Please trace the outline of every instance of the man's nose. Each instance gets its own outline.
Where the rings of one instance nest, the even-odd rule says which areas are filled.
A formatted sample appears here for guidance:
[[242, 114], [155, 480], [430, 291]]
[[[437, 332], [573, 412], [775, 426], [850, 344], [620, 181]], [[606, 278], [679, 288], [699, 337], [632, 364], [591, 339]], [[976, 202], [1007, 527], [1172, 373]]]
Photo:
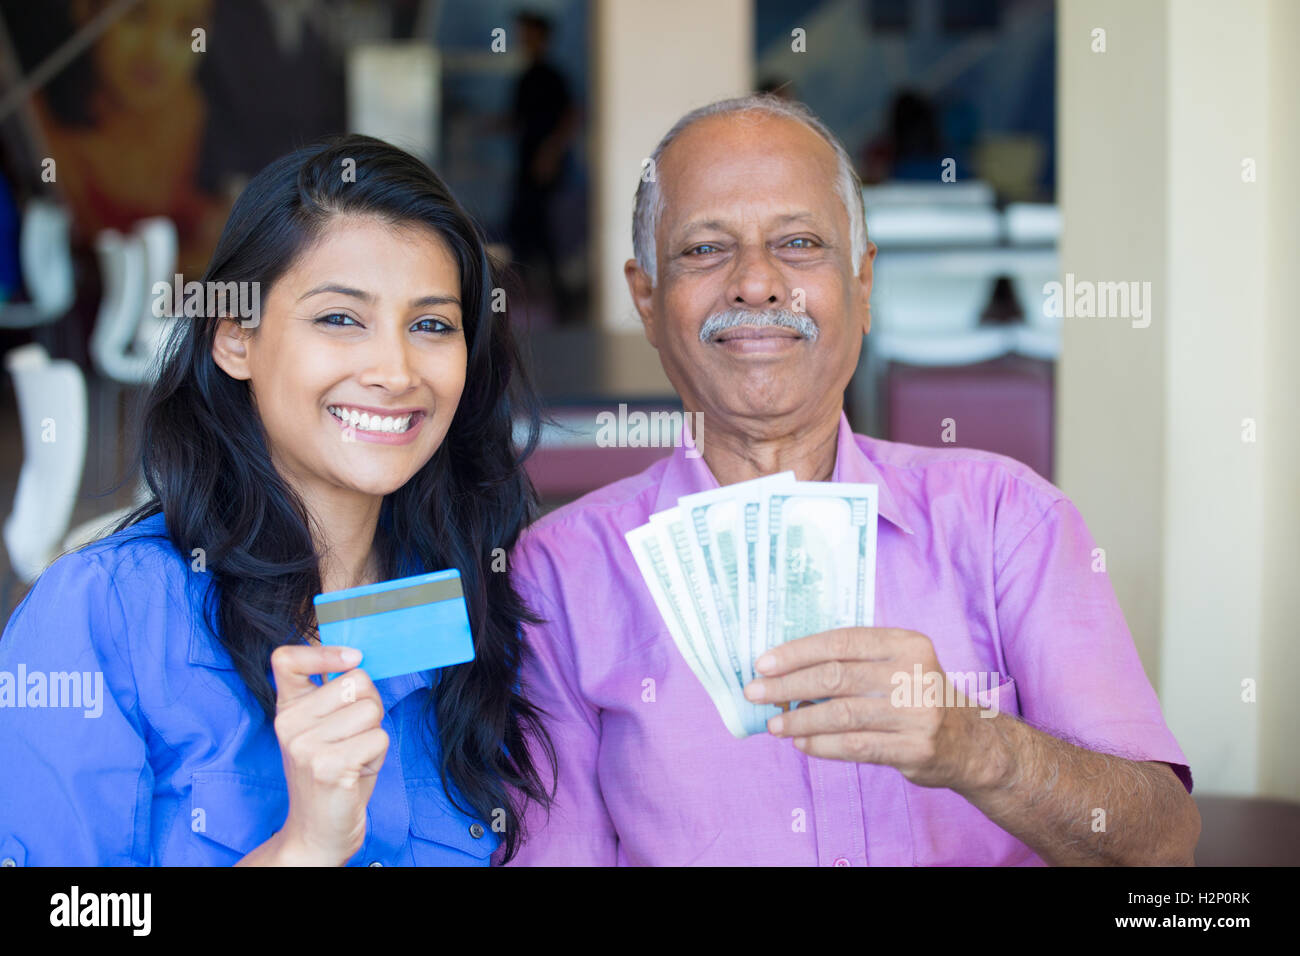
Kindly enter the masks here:
[[782, 274], [763, 245], [748, 245], [741, 248], [734, 268], [731, 285], [728, 291], [728, 299], [731, 304], [752, 307], [772, 307], [782, 303], [786, 295], [785, 283]]

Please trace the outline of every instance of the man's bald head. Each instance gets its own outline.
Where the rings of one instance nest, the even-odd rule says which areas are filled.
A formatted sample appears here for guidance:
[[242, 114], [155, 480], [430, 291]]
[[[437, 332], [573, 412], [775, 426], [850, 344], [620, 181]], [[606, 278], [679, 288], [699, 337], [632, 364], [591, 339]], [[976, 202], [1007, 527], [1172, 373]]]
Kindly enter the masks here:
[[659, 179], [663, 156], [668, 147], [689, 127], [709, 117], [747, 113], [788, 119], [799, 123], [817, 134], [834, 153], [836, 170], [834, 187], [844, 205], [850, 226], [851, 259], [855, 276], [867, 243], [861, 184], [846, 150], [832, 132], [804, 105], [767, 94], [756, 94], [714, 102], [683, 115], [660, 141], [651, 156], [654, 172], [653, 178], [642, 180], [636, 191], [633, 228], [634, 255], [638, 264], [653, 282], [657, 282], [657, 250], [655, 233], [663, 208], [663, 196]]

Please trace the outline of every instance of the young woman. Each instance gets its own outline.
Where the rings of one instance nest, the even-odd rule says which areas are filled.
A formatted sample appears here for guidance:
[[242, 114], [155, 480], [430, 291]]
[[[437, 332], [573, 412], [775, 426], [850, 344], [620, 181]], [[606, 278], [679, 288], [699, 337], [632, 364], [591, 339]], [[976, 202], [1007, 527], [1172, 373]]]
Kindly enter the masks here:
[[[143, 468], [154, 497], [116, 533], [51, 565], [12, 617], [0, 644], [0, 861], [15, 865], [313, 864], [330, 865], [484, 864], [514, 855], [523, 800], [545, 801], [548, 789], [523, 740], [543, 731], [517, 680], [524, 609], [500, 565], [533, 510], [533, 491], [520, 463], [537, 439], [537, 406], [522, 377], [505, 314], [493, 310], [493, 277], [480, 232], [431, 169], [407, 153], [370, 137], [350, 136], [284, 156], [253, 178], [233, 209], [203, 282], [226, 284], [228, 314], [179, 319], [143, 422]], [[473, 662], [372, 682], [361, 663], [317, 642], [313, 595], [445, 568], [460, 570], [475, 644]], [[526, 448], [513, 447], [515, 418], [531, 423]]]

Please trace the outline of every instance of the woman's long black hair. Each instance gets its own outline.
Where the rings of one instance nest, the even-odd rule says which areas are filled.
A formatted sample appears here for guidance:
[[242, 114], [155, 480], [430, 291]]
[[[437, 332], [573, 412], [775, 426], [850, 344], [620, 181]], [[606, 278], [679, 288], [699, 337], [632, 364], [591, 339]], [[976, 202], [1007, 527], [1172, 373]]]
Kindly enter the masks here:
[[[475, 645], [475, 660], [443, 669], [428, 699], [425, 715], [436, 723], [444, 788], [450, 779], [475, 816], [495, 823], [505, 812], [505, 858], [519, 849], [524, 801], [550, 802], [524, 733], [534, 732], [555, 778], [555, 755], [537, 711], [520, 692], [521, 622], [535, 620], [514, 590], [502, 562], [535, 512], [536, 495], [522, 463], [538, 442], [538, 402], [524, 374], [505, 311], [494, 311], [494, 277], [482, 233], [427, 164], [386, 142], [353, 134], [299, 150], [272, 163], [253, 178], [235, 203], [202, 281], [259, 283], [262, 303], [275, 283], [336, 216], [369, 215], [393, 224], [426, 226], [442, 238], [459, 267], [467, 357], [464, 391], [444, 442], [421, 470], [384, 500], [376, 538], [385, 577], [455, 567], [461, 574]], [[311, 599], [322, 587], [306, 506], [274, 468], [248, 383], [228, 376], [211, 358], [217, 317], [176, 320], [158, 379], [149, 395], [141, 428], [141, 465], [153, 498], [121, 523], [124, 529], [161, 510], [172, 542], [183, 556], [203, 548], [210, 579], [204, 620], [269, 720], [275, 714], [275, 694], [268, 672], [271, 651], [280, 644], [302, 641], [316, 623]], [[515, 420], [526, 422], [527, 439], [515, 447]]]

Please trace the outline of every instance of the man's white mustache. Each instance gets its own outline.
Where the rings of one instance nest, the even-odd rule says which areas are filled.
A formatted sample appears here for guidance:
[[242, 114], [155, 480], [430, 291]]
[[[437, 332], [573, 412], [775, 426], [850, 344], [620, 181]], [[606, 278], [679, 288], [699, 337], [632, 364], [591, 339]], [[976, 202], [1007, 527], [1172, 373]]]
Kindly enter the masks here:
[[740, 309], [731, 309], [711, 315], [702, 326], [699, 335], [700, 341], [705, 344], [710, 343], [719, 333], [739, 326], [756, 327], [760, 328], [773, 326], [792, 329], [805, 339], [815, 342], [819, 334], [819, 329], [815, 322], [806, 314], [793, 312], [786, 309], [764, 310], [760, 311]]

